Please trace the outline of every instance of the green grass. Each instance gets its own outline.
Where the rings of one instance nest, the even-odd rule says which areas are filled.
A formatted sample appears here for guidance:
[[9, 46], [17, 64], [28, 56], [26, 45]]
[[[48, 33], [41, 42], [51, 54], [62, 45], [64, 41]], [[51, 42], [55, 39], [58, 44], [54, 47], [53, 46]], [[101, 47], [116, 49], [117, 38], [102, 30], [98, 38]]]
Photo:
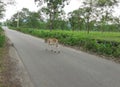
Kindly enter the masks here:
[[65, 33], [66, 32], [67, 34], [71, 34], [77, 37], [86, 38], [97, 39], [109, 41], [113, 41], [120, 42], [120, 32], [102, 32], [104, 33], [100, 32], [95, 32], [91, 31], [89, 34], [85, 31], [73, 31], [75, 32], [71, 31], [57, 31], [58, 32]]
[[[120, 32], [106, 32], [94, 31], [90, 31], [89, 35], [87, 32], [88, 31], [78, 31], [64, 30], [56, 30], [58, 29], [52, 31], [52, 33], [59, 35], [64, 35], [62, 34], [70, 35], [81, 38], [87, 38], [96, 39], [110, 41], [120, 42]], [[22, 29], [24, 28], [20, 29], [22, 28], [17, 29], [25, 33], [34, 34], [37, 36], [41, 36], [39, 34], [42, 32], [50, 34], [48, 33], [51, 33], [51, 31], [49, 30], [42, 29], [44, 30], [39, 29], [27, 28]], [[11, 28], [16, 30], [18, 30], [14, 27]]]
[[82, 38], [87, 38], [96, 39], [110, 41], [120, 42], [120, 32], [104, 32], [94, 31], [90, 31], [89, 35], [87, 32], [88, 31], [74, 31], [60, 30], [53, 30], [52, 32], [49, 30], [42, 30], [34, 29], [34, 30], [30, 28], [28, 29], [29, 28], [25, 29], [21, 29], [19, 30], [25, 33], [30, 33], [31, 31], [31, 34], [34, 34], [39, 37], [40, 36], [42, 36], [38, 34], [43, 33], [48, 33], [48, 35], [52, 33], [56, 34], [56, 36], [59, 35], [64, 35], [77, 37]]
[[0, 47], [2, 47], [4, 45], [5, 41], [5, 36], [3, 31], [1, 27], [0, 28]]
[[54, 37], [60, 40], [59, 41], [59, 42], [65, 45], [67, 45], [81, 47], [85, 50], [94, 52], [100, 54], [109, 56], [120, 57], [120, 32], [99, 32], [91, 31], [89, 34], [85, 31], [75, 31], [59, 30], [52, 30], [54, 31], [47, 30], [31, 29], [26, 28], [28, 29], [22, 28], [18, 28], [20, 29], [15, 29], [25, 33], [30, 34], [34, 36], [40, 37], [41, 38], [45, 38]]
[[92, 32], [87, 36], [93, 38], [93, 39], [97, 39], [109, 41], [113, 41], [120, 42], [120, 32], [103, 32], [105, 33], [97, 32]]

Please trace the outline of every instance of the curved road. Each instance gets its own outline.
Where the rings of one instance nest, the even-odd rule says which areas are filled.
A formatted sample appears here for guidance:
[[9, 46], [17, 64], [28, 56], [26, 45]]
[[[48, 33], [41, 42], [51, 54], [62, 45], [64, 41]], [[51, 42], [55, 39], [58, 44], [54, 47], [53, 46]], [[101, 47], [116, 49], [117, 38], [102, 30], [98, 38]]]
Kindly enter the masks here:
[[18, 32], [13, 30], [9, 30], [8, 28], [4, 27], [4, 29], [6, 32], [6, 34], [14, 44], [15, 48], [16, 48], [19, 55], [20, 56], [23, 63], [28, 72], [31, 79], [35, 87], [120, 87], [120, 64], [117, 64], [111, 61], [103, 59], [99, 57], [92, 55], [79, 51], [66, 47], [60, 46], [61, 53], [59, 53], [59, 54], [48, 51], [45, 50], [46, 47], [43, 40], [35, 37]]

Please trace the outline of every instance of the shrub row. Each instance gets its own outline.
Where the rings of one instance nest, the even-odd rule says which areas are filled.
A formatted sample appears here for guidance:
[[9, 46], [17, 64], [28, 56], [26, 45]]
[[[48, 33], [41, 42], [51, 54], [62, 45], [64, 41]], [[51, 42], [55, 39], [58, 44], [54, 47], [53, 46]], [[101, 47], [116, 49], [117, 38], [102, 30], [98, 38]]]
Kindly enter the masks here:
[[0, 28], [0, 47], [2, 47], [4, 45], [5, 41], [5, 36], [1, 27]]
[[56, 31], [58, 30], [54, 31], [44, 30], [28, 29], [18, 28], [20, 29], [16, 29], [22, 32], [26, 33], [39, 37], [43, 38], [54, 37], [59, 39], [60, 43], [65, 44], [63, 45], [67, 45], [81, 47], [85, 50], [95, 52], [102, 55], [112, 56], [116, 57], [120, 57], [120, 42], [109, 40], [110, 41], [93, 38], [90, 38], [92, 37], [88, 35], [84, 35], [84, 33], [82, 33], [78, 34], [73, 32], [67, 31], [59, 31], [61, 30]]

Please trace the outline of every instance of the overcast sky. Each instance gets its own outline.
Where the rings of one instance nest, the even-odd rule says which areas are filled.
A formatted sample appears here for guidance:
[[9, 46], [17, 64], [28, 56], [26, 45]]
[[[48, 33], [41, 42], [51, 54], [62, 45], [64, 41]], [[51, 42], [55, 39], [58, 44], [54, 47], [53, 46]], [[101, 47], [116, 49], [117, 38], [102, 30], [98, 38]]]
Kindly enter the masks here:
[[[16, 6], [7, 6], [6, 9], [4, 20], [9, 19], [10, 19], [12, 15], [16, 13], [16, 12], [21, 10], [23, 8], [27, 8], [31, 11], [37, 11], [38, 8], [37, 7], [34, 2], [34, 0], [15, 0], [16, 2]], [[74, 10], [79, 8], [81, 4], [81, 1], [80, 3], [81, 0], [71, 0], [70, 4], [64, 8], [67, 13]], [[119, 14], [120, 16], [120, 7], [118, 8], [116, 8], [116, 9], [115, 15], [118, 15]]]

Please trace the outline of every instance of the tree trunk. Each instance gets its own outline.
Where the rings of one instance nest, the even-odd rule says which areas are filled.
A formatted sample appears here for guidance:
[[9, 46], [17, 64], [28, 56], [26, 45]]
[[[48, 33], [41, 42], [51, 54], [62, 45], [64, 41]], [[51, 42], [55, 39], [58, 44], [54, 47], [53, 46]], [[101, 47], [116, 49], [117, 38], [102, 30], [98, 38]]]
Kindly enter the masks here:
[[88, 19], [86, 24], [88, 24], [86, 26], [87, 32], [89, 35], [89, 21]]
[[52, 31], [52, 14], [50, 12], [50, 24], [49, 22], [50, 31]]

